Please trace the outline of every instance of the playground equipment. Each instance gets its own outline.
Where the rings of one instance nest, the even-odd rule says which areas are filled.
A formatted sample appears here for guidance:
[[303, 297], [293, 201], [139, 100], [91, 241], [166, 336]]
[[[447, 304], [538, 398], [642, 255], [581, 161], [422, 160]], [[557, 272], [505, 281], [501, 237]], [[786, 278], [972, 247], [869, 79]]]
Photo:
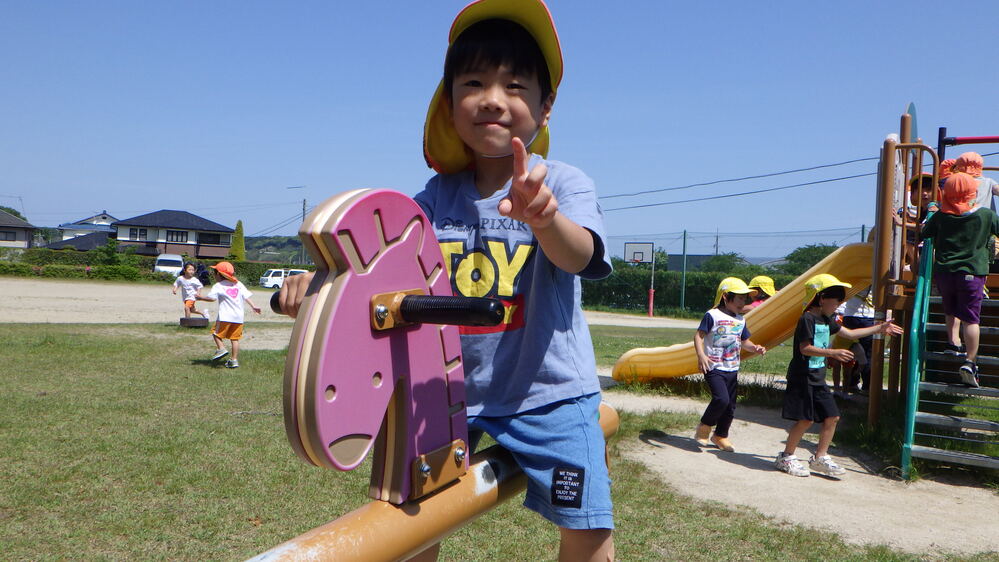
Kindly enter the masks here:
[[[873, 254], [873, 245], [866, 243], [858, 243], [839, 248], [745, 316], [754, 342], [768, 348], [777, 345], [791, 335], [801, 314], [805, 296], [804, 285], [806, 280], [817, 273], [829, 273], [854, 286], [848, 291], [849, 296], [864, 289], [870, 282], [870, 265]], [[623, 381], [684, 376], [699, 373], [697, 357], [692, 342], [665, 347], [632, 349], [620, 357], [614, 367], [612, 375], [615, 380]]]
[[[755, 342], [770, 348], [790, 337], [804, 304], [803, 281], [820, 272], [830, 273], [853, 285], [851, 294], [871, 285], [877, 321], [890, 318], [904, 328], [906, 336], [885, 341], [880, 334], [874, 336], [871, 361], [871, 388], [886, 388], [886, 393], [870, 392], [868, 407], [868, 424], [879, 424], [885, 395], [889, 404], [899, 404], [903, 393], [907, 410], [902, 458], [903, 471], [908, 477], [913, 457], [999, 469], [999, 456], [972, 451], [999, 444], [995, 439], [999, 424], [963, 411], [999, 410], [999, 406], [974, 402], [974, 398], [999, 398], [999, 385], [999, 302], [986, 300], [983, 306], [979, 363], [983, 388], [973, 389], [954, 383], [961, 359], [926, 349], [928, 343], [943, 346], [945, 326], [930, 319], [930, 306], [940, 301], [928, 296], [932, 266], [932, 244], [924, 248], [921, 256], [915, 262], [905, 230], [914, 229], [926, 218], [926, 209], [920, 209], [913, 225], [897, 224], [896, 213], [910, 199], [911, 179], [931, 166], [933, 186], [939, 185], [938, 166], [947, 146], [976, 143], [999, 143], [999, 137], [948, 137], [944, 128], [939, 131], [937, 152], [915, 138], [914, 108], [911, 104], [901, 119], [899, 135], [889, 135], [881, 149], [876, 198], [876, 223], [870, 244], [854, 244], [839, 249], [745, 316]], [[619, 359], [613, 370], [613, 378], [624, 381], [684, 376], [699, 373], [693, 342], [666, 347], [629, 350]], [[986, 287], [999, 289], [999, 275], [990, 275]], [[938, 446], [914, 444], [915, 438], [923, 438]], [[920, 432], [913, 430], [917, 423], [924, 430]], [[936, 187], [933, 200], [940, 200]]]
[[[284, 376], [284, 417], [287, 436], [295, 453], [311, 465], [352, 471], [371, 453], [373, 457], [369, 494], [376, 501], [258, 556], [256, 560], [333, 559], [340, 560], [397, 560], [416, 555], [480, 514], [526, 487], [526, 480], [508, 454], [496, 446], [473, 456], [469, 455], [463, 371], [457, 325], [496, 325], [503, 319], [503, 305], [492, 299], [453, 297], [443, 258], [430, 223], [413, 199], [389, 190], [354, 190], [337, 195], [318, 206], [303, 222], [299, 235], [317, 267], [294, 325]], [[617, 429], [617, 415], [609, 406], [601, 405], [601, 424], [607, 436]]]
[[[909, 352], [906, 361], [906, 410], [901, 464], [904, 478], [911, 477], [913, 457], [954, 464], [959, 464], [999, 470], [999, 456], [995, 453], [996, 437], [999, 432], [999, 422], [986, 419], [981, 414], [999, 407], [988, 402], [999, 397], [999, 304], [993, 300], [983, 300], [980, 331], [981, 335], [978, 360], [981, 382], [981, 388], [968, 388], [955, 382], [955, 373], [961, 359], [928, 348], [939, 349], [946, 341], [946, 327], [942, 324], [939, 311], [930, 310], [941, 301], [938, 297], [929, 297], [933, 263], [933, 241], [925, 241], [919, 260], [919, 274], [916, 279], [912, 301], [912, 320], [908, 329]], [[938, 136], [938, 155], [942, 159], [948, 146], [964, 144], [999, 143], [999, 137], [947, 137], [946, 128], [940, 128]], [[994, 275], [989, 275], [986, 286], [991, 289], [999, 285]]]
[[179, 325], [183, 327], [198, 328], [203, 328], [208, 326], [209, 322], [208, 318], [200, 316], [192, 316], [190, 317], [183, 317], [179, 318]]

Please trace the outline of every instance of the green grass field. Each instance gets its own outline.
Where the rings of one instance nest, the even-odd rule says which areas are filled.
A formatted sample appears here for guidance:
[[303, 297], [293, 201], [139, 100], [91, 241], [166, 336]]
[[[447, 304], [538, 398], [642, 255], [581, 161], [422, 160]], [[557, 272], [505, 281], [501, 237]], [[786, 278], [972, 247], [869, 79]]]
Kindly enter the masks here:
[[[367, 466], [349, 473], [322, 470], [299, 461], [286, 442], [281, 414], [282, 351], [244, 351], [238, 371], [213, 366], [206, 360], [212, 348], [207, 335], [165, 325], [7, 325], [0, 326], [5, 351], [0, 369], [0, 452], [0, 558], [7, 560], [108, 559], [159, 559], [164, 560], [245, 559], [366, 503]], [[689, 499], [647, 474], [642, 465], [621, 459], [613, 449], [612, 460], [617, 526], [616, 541], [619, 560], [807, 559], [812, 560], [918, 560], [882, 547], [866, 548], [846, 544], [834, 535], [770, 521], [756, 513]], [[442, 560], [504, 560], [555, 559], [557, 531], [513, 500], [482, 517], [444, 543]], [[625, 414], [617, 441], [654, 428], [660, 432], [692, 427], [694, 416], [660, 414], [635, 416]], [[645, 336], [622, 329], [594, 328], [603, 355], [620, 346], [634, 347]], [[249, 329], [265, 329], [259, 322]]]

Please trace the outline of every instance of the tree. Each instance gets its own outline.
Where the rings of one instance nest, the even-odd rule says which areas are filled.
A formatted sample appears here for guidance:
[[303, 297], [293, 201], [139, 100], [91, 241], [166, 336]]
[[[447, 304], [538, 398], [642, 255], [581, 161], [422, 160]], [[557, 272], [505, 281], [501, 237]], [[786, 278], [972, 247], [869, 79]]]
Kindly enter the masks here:
[[733, 273], [739, 269], [744, 267], [748, 264], [738, 253], [732, 252], [715, 255], [705, 260], [698, 269], [705, 272], [712, 272]]
[[238, 220], [235, 227], [235, 231], [232, 238], [232, 242], [230, 252], [230, 258], [234, 261], [246, 261], [246, 251], [244, 233], [242, 221]]
[[96, 263], [102, 265], [119, 265], [121, 260], [117, 250], [118, 245], [117, 240], [113, 238], [109, 238], [106, 244], [93, 250], [96, 256]]
[[0, 206], [0, 210], [4, 211], [18, 218], [27, 222], [27, 219], [19, 212], [13, 208], [4, 206]]
[[827, 244], [813, 244], [800, 247], [794, 250], [785, 257], [786, 263], [775, 266], [775, 270], [790, 275], [799, 276], [837, 249], [839, 246]]

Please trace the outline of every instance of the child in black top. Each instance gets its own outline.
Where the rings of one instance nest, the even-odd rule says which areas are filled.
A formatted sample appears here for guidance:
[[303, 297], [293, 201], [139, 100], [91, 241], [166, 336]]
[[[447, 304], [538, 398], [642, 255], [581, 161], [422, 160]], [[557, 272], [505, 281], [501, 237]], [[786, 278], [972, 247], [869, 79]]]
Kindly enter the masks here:
[[[902, 329], [893, 323], [882, 322], [866, 328], [850, 329], [839, 326], [831, 317], [846, 297], [845, 289], [852, 287], [829, 274], [819, 274], [806, 281], [806, 306], [794, 333], [793, 356], [788, 368], [786, 389], [782, 414], [785, 419], [797, 421], [789, 430], [785, 450], [776, 455], [775, 468], [795, 476], [808, 477], [811, 471], [835, 477], [842, 476], [846, 471], [832, 460], [828, 452], [839, 417], [839, 411], [825, 378], [825, 359], [830, 358], [843, 362], [851, 361], [854, 355], [847, 349], [830, 349], [830, 337], [838, 333], [849, 339], [856, 339], [877, 333], [901, 334]], [[807, 469], [795, 455], [796, 449], [805, 432], [816, 422], [822, 422], [818, 444]]]

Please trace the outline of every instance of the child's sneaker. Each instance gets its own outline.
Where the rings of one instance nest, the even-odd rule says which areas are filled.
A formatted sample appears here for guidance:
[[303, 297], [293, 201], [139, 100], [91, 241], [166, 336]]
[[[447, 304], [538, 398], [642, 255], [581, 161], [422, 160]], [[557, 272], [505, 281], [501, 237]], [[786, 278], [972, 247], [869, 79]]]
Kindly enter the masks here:
[[963, 383], [972, 388], [980, 388], [979, 380], [978, 368], [976, 364], [970, 361], [966, 361], [960, 368], [959, 373]]
[[776, 458], [775, 463], [775, 467], [779, 470], [787, 473], [793, 476], [802, 477], [808, 477], [810, 473], [795, 455], [781, 451]]
[[712, 443], [719, 449], [723, 451], [730, 452], [734, 452], [735, 450], [733, 445], [727, 437], [722, 437], [715, 435], [710, 438], [711, 443]]
[[816, 458], [813, 454], [809, 462], [809, 466], [811, 470], [825, 475], [838, 477], [844, 475], [847, 471], [841, 467], [828, 455]]
[[229, 351], [225, 349], [219, 349], [211, 358], [212, 361], [218, 361], [225, 357], [229, 354]]
[[228, 368], [238, 368], [239, 366], [238, 361], [234, 359], [229, 359], [231, 360], [226, 361], [225, 366]]
[[951, 355], [961, 357], [966, 356], [967, 354], [965, 345], [955, 345], [947, 343], [942, 353], [945, 355]]
[[694, 438], [698, 445], [702, 447], [709, 447], [711, 443], [708, 438], [711, 432], [711, 426], [700, 423], [695, 430], [695, 434]]

